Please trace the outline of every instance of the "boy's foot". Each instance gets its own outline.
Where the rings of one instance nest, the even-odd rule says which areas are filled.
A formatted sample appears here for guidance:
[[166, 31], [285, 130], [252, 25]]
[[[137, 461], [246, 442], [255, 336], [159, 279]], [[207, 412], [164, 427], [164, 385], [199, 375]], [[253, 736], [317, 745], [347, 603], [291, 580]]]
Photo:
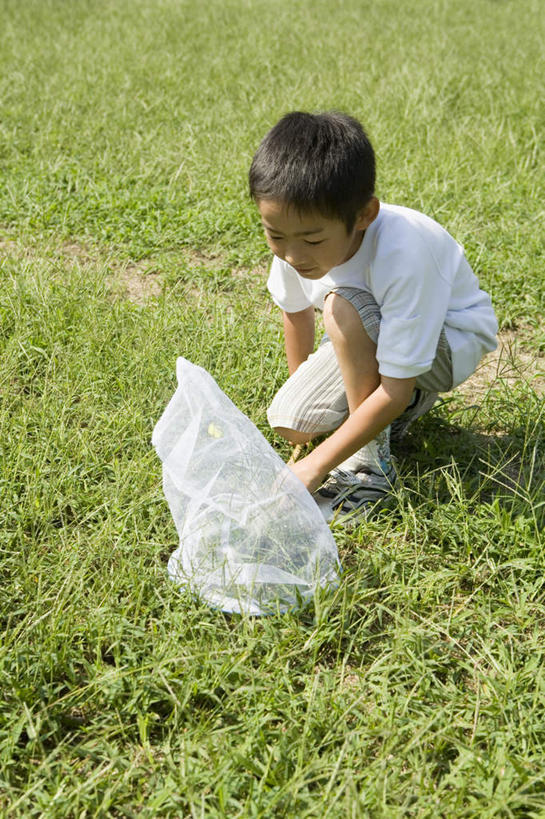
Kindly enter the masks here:
[[315, 500], [327, 522], [338, 521], [346, 525], [356, 525], [363, 519], [367, 518], [372, 510], [384, 505], [391, 497], [391, 492], [396, 482], [397, 478], [394, 466], [390, 464], [387, 472], [383, 474], [378, 474], [370, 470], [362, 469], [355, 473], [341, 468], [336, 468], [331, 471], [323, 484], [313, 495]]
[[414, 421], [433, 407], [438, 398], [438, 393], [434, 392], [429, 392], [416, 388], [413, 394], [413, 399], [411, 403], [401, 415], [396, 420], [392, 422], [390, 432], [390, 442], [396, 442], [402, 439], [406, 433], [409, 427]]

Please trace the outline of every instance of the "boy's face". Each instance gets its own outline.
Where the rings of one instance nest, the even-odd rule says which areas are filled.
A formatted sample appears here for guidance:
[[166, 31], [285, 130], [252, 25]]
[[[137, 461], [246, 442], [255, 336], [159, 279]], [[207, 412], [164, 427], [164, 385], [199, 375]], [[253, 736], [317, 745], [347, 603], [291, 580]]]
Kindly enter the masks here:
[[309, 279], [320, 279], [332, 269], [346, 261], [354, 255], [360, 246], [364, 231], [377, 215], [379, 206], [378, 200], [373, 198], [358, 215], [353, 230], [347, 233], [345, 224], [339, 220], [325, 217], [316, 212], [302, 213], [278, 200], [261, 200], [257, 203], [261, 216], [267, 242], [273, 253], [288, 263], [303, 277]]

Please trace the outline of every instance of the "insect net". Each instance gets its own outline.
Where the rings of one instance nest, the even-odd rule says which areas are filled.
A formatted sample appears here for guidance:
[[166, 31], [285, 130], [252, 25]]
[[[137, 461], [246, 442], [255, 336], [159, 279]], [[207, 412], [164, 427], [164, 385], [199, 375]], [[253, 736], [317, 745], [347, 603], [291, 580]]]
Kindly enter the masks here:
[[310, 493], [275, 452], [252, 422], [223, 393], [208, 372], [180, 357], [177, 361], [178, 387], [153, 431], [152, 442], [163, 464], [163, 488], [179, 537], [179, 545], [168, 561], [168, 574], [178, 584], [188, 586], [210, 605], [227, 611], [260, 614], [286, 610], [311, 598], [317, 588], [337, 584], [340, 566], [335, 541]]

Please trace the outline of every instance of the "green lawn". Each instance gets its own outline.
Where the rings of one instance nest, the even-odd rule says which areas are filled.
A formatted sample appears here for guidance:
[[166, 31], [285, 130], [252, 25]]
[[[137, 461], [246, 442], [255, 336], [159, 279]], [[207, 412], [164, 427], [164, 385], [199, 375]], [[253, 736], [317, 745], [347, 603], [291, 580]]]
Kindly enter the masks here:
[[[544, 350], [545, 270], [543, 250], [545, 18], [540, 0], [375, 0], [209, 0], [3, 0], [0, 9], [0, 202], [1, 476], [0, 815], [8, 817], [540, 817], [545, 816]], [[403, 481], [395, 507], [350, 535], [335, 532], [345, 572], [338, 590], [304, 613], [253, 621], [215, 613], [172, 586], [165, 569], [177, 537], [162, 494], [160, 464], [150, 445], [151, 432], [175, 386], [175, 359], [180, 354], [205, 367], [272, 442], [264, 410], [286, 373], [279, 318], [265, 288], [267, 251], [246, 187], [247, 168], [259, 139], [284, 111], [344, 109], [364, 121], [378, 153], [380, 198], [422, 209], [440, 221], [461, 241], [502, 322], [532, 365], [520, 373], [516, 358], [504, 360], [484, 391], [460, 390], [416, 426], [397, 454]]]

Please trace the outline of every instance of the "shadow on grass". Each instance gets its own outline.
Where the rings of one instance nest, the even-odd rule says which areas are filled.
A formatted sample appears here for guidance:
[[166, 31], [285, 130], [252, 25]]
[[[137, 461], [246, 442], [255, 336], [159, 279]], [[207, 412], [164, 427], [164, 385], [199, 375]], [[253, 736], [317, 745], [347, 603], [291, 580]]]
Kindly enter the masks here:
[[531, 505], [542, 497], [545, 483], [545, 454], [540, 436], [528, 437], [526, 430], [515, 429], [508, 433], [488, 433], [463, 427], [432, 414], [416, 423], [401, 442], [392, 445], [392, 452], [397, 457], [404, 480], [410, 486], [416, 481], [420, 484], [427, 481], [433, 485], [438, 500], [447, 502], [452, 496], [452, 485], [443, 477], [450, 471], [455, 473], [467, 498], [475, 502], [491, 502], [494, 498], [517, 499], [524, 503]]

